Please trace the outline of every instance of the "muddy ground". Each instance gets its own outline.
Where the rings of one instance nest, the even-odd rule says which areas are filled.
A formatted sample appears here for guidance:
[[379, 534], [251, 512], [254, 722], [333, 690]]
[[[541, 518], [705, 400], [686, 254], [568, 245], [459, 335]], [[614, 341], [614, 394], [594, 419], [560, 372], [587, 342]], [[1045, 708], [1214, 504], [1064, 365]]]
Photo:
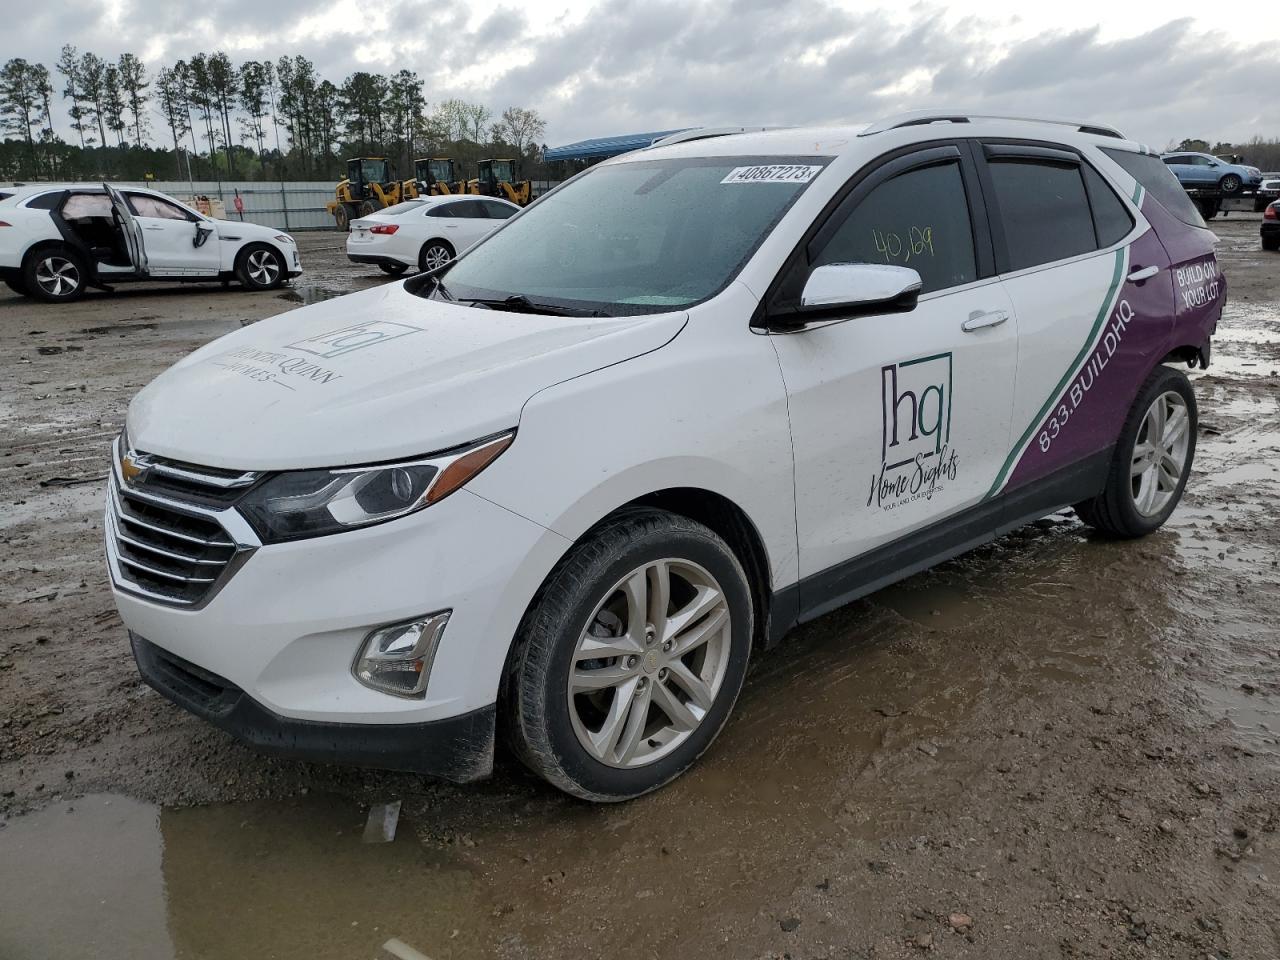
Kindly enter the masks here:
[[[657, 795], [621, 806], [593, 807], [562, 798], [505, 760], [492, 781], [460, 789], [407, 776], [263, 759], [160, 698], [137, 680], [100, 557], [100, 478], [130, 395], [182, 354], [239, 325], [383, 278], [347, 265], [335, 234], [302, 236], [306, 282], [276, 296], [213, 289], [128, 289], [54, 309], [0, 294], [0, 916], [0, 958], [216, 958], [727, 957], [740, 958], [1045, 957], [1280, 958], [1280, 257], [1259, 251], [1256, 216], [1214, 222], [1231, 295], [1210, 374], [1199, 376], [1200, 448], [1184, 502], [1166, 529], [1138, 544], [1096, 540], [1069, 513], [1053, 517], [809, 625], [756, 664], [730, 726], [696, 769]], [[373, 804], [403, 802], [395, 841], [368, 845], [360, 837]]]

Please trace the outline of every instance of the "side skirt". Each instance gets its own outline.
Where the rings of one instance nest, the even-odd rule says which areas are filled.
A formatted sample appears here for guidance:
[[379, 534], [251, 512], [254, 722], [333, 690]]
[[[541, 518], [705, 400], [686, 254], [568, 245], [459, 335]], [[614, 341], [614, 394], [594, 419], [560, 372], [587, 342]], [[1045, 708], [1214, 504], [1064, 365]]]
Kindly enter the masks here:
[[774, 593], [768, 646], [773, 646], [797, 625], [805, 623], [889, 585], [973, 549], [1031, 521], [1094, 496], [1104, 487], [1115, 448], [1109, 447], [1047, 477], [981, 503], [909, 535], [803, 579]]

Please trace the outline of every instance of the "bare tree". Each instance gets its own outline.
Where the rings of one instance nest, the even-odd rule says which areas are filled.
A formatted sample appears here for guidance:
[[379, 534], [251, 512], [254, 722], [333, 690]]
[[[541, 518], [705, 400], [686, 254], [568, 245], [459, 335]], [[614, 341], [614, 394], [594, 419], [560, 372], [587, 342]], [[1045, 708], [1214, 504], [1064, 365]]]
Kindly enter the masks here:
[[146, 78], [146, 69], [144, 63], [132, 53], [124, 53], [119, 58], [117, 65], [119, 84], [126, 105], [133, 119], [133, 141], [136, 146], [142, 146], [150, 133], [145, 111], [145, 106], [150, 97], [146, 92], [150, 85]]
[[546, 123], [535, 110], [512, 106], [505, 109], [493, 129], [495, 139], [515, 146], [518, 152], [523, 155], [529, 147], [538, 143], [546, 133]]

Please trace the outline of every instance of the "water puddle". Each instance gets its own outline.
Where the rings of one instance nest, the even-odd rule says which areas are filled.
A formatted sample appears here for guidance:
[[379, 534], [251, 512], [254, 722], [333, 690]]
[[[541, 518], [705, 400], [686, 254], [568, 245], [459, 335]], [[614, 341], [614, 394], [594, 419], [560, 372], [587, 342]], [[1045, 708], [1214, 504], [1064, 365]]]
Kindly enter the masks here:
[[339, 290], [311, 283], [295, 283], [277, 295], [278, 299], [298, 304], [307, 305], [323, 302], [339, 297], [351, 292], [351, 290]]
[[469, 871], [419, 842], [404, 822], [393, 842], [374, 844], [362, 842], [365, 813], [352, 802], [326, 798], [169, 810], [117, 796], [93, 795], [54, 805], [8, 824], [0, 833], [0, 903], [4, 904], [0, 954], [6, 958], [127, 957], [131, 960], [170, 960], [177, 957], [271, 957], [287, 960], [382, 957], [381, 946], [392, 937], [433, 957], [480, 956], [445, 946], [464, 929], [474, 945], [480, 919]]

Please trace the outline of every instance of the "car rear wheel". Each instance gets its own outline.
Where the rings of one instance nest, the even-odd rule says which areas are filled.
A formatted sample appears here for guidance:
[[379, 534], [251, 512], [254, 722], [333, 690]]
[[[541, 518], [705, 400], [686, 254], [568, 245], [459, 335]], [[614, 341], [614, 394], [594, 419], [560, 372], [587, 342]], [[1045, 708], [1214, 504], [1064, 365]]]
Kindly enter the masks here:
[[67, 302], [77, 299], [83, 294], [87, 281], [87, 273], [82, 260], [77, 254], [66, 248], [47, 248], [28, 256], [24, 264], [22, 279], [22, 284], [31, 295], [46, 302]]
[[501, 713], [509, 742], [526, 766], [560, 789], [583, 799], [606, 802], [630, 799], [660, 787], [687, 769], [712, 744], [733, 708], [746, 672], [753, 626], [752, 604], [744, 570], [730, 547], [711, 530], [687, 518], [654, 510], [635, 510], [604, 523], [579, 543], [550, 575], [524, 619], [508, 667]]
[[1240, 176], [1229, 174], [1220, 179], [1219, 188], [1224, 195], [1233, 195], [1241, 189], [1242, 183]]
[[439, 268], [453, 259], [455, 255], [453, 248], [446, 242], [441, 240], [432, 240], [425, 244], [420, 251], [419, 260], [419, 269], [423, 272]]
[[1262, 249], [1266, 251], [1280, 251], [1280, 236], [1275, 237], [1263, 237], [1261, 240]]
[[400, 276], [409, 268], [406, 264], [390, 261], [381, 261], [377, 264], [382, 271], [392, 276]]
[[1118, 442], [1105, 488], [1095, 499], [1075, 505], [1076, 512], [1087, 524], [1108, 535], [1120, 538], [1136, 538], [1153, 532], [1165, 523], [1182, 496], [1194, 457], [1198, 424], [1197, 404], [1191, 384], [1182, 371], [1160, 365], [1148, 379], [1132, 407]]
[[278, 252], [263, 244], [246, 249], [239, 257], [236, 270], [239, 279], [246, 288], [254, 290], [266, 290], [278, 288], [287, 277], [284, 259]]

